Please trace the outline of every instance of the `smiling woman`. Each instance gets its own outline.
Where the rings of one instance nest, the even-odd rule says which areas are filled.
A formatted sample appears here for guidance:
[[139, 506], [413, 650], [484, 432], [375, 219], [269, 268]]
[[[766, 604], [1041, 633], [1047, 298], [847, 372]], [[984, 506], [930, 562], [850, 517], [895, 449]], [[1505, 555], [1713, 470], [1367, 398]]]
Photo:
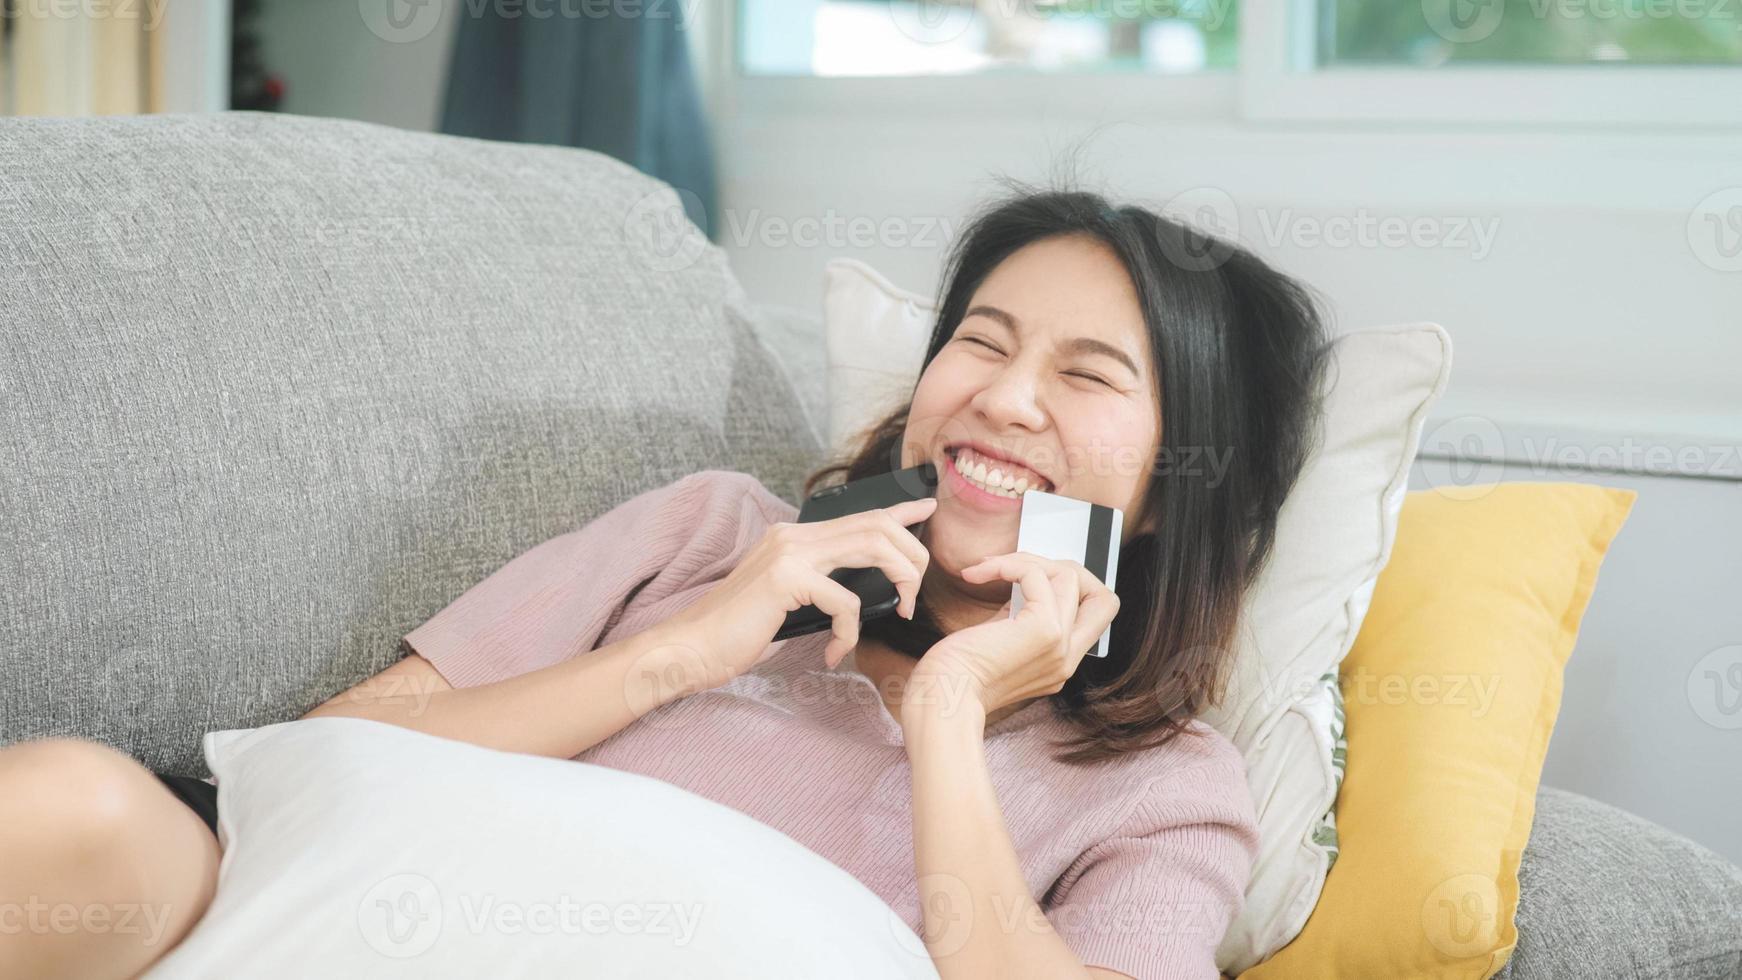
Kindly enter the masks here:
[[1280, 508], [1311, 448], [1329, 339], [1309, 290], [1233, 243], [1210, 238], [1168, 217], [1077, 191], [1034, 192], [1019, 188], [981, 212], [957, 241], [919, 378], [907, 403], [862, 434], [850, 456], [812, 475], [805, 490], [930, 461], [943, 473], [937, 511], [924, 528], [931, 563], [913, 620], [889, 617], [866, 623], [858, 667], [903, 672], [895, 658], [919, 659], [945, 636], [996, 611], [1009, 595], [1009, 582], [968, 583], [960, 570], [1014, 547], [1021, 490], [1033, 487], [1119, 508], [1127, 514], [1116, 581], [1121, 604], [1106, 658], [1085, 659], [1052, 701], [1081, 735], [1060, 761], [1088, 762], [1162, 744], [1178, 734], [1211, 702], [1232, 649], [1241, 600], [1269, 556]]

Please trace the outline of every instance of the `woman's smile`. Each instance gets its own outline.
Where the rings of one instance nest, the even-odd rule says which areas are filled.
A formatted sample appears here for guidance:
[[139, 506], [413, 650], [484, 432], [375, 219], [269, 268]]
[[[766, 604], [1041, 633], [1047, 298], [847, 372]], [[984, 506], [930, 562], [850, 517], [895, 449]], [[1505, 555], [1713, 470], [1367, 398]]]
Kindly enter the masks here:
[[[985, 462], [973, 460], [971, 450], [946, 451], [940, 467], [944, 474], [940, 497], [957, 500], [972, 509], [993, 514], [1018, 513], [1021, 507], [1021, 493], [1013, 489], [996, 493], [987, 488], [990, 471], [985, 469]], [[964, 463], [974, 469], [972, 475], [962, 472], [958, 463]], [[1025, 481], [1019, 484], [1021, 490], [1029, 489]], [[989, 476], [980, 476], [985, 471]]]

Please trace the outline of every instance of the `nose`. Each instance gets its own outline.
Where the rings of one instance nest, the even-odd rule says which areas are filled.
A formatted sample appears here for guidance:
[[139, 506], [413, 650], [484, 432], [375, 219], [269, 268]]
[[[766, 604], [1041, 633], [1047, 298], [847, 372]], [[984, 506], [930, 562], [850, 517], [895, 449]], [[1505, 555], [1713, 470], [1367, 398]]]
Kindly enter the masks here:
[[1034, 431], [1044, 427], [1045, 415], [1036, 398], [1038, 386], [1028, 372], [1011, 363], [998, 372], [972, 399], [972, 405], [997, 432], [1015, 424]]

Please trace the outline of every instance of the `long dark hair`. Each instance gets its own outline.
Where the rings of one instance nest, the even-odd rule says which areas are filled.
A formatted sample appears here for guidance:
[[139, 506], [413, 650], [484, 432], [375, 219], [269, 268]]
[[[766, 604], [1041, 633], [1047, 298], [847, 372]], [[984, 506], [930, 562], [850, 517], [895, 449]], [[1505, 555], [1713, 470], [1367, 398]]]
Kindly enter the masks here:
[[[1134, 204], [1115, 206], [1098, 194], [1077, 190], [1037, 190], [1006, 182], [1012, 193], [987, 205], [971, 220], [952, 248], [921, 374], [953, 334], [978, 287], [996, 266], [1025, 245], [1057, 236], [1083, 235], [1105, 244], [1119, 257], [1134, 285], [1149, 335], [1159, 390], [1162, 436], [1143, 506], [1156, 517], [1158, 532], [1133, 535], [1122, 548], [1115, 578], [1122, 611], [1112, 627], [1107, 658], [1085, 657], [1074, 675], [1051, 699], [1053, 711], [1078, 731], [1058, 761], [1083, 764], [1166, 743], [1219, 698], [1236, 640], [1243, 598], [1271, 553], [1280, 508], [1315, 445], [1330, 340], [1313, 293], [1240, 246]], [[848, 455], [810, 475], [804, 491], [891, 471], [899, 462], [911, 401], [860, 433]], [[861, 632], [917, 659], [943, 636], [922, 598], [912, 621], [890, 616], [867, 622]], [[1204, 465], [1208, 452], [1226, 460], [1225, 468]]]

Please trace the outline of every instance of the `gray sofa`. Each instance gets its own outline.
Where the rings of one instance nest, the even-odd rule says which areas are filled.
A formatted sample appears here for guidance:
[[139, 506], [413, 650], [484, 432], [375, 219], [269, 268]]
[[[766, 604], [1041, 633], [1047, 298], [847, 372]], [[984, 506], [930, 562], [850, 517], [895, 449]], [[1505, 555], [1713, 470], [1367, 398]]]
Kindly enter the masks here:
[[[0, 453], [0, 594], [0, 742], [57, 734], [92, 736], [128, 750], [153, 767], [203, 775], [201, 733], [288, 720], [396, 659], [398, 638], [513, 556], [643, 490], [705, 467], [748, 471], [791, 502], [820, 455], [821, 341], [810, 318], [756, 308], [741, 293], [717, 248], [672, 233], [673, 192], [611, 159], [579, 151], [459, 140], [334, 121], [233, 114], [78, 121], [0, 119]], [[1702, 848], [1611, 807], [1545, 787], [1523, 863], [1518, 947], [1503, 977], [1742, 977], [1742, 872]]]

